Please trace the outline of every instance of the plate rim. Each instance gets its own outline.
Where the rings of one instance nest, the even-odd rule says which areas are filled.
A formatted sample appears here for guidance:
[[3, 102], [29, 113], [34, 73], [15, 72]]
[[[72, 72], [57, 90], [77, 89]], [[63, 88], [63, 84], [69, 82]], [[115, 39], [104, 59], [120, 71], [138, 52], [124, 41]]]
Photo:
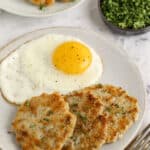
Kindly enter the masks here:
[[8, 13], [13, 14], [19, 16], [27, 17], [34, 18], [44, 18], [49, 17], [63, 13], [67, 11], [75, 8], [82, 4], [84, 1], [85, 0], [77, 0], [79, 1], [75, 4], [67, 8], [62, 9], [52, 13], [48, 13], [38, 14], [32, 14], [26, 13], [28, 14], [22, 13], [21, 13], [12, 9], [4, 8], [1, 6], [0, 5], [0, 9], [7, 12]]
[[[135, 128], [135, 132], [130, 138], [130, 140], [123, 145], [123, 149], [125, 149], [128, 145], [138, 133], [138, 132], [142, 125], [144, 118], [146, 110], [146, 106], [147, 100], [146, 102], [147, 97], [146, 90], [146, 85], [142, 77], [142, 74], [140, 70], [133, 60], [130, 58], [129, 54], [125, 51], [122, 49], [125, 49], [120, 45], [118, 44], [114, 45], [111, 43], [113, 42], [109, 42], [109, 45], [111, 45], [114, 47], [116, 47], [116, 51], [122, 55], [124, 55], [124, 57], [126, 57], [127, 62], [129, 62], [132, 66], [136, 72], [136, 74], [138, 74], [142, 87], [144, 93], [143, 94], [144, 99], [143, 100], [144, 106], [143, 104], [144, 109], [141, 115], [141, 120], [137, 126], [136, 130]], [[59, 26], [54, 27], [56, 26], [53, 27], [41, 28], [34, 30], [31, 31], [23, 34], [19, 36], [18, 36], [10, 41], [4, 45], [5, 46], [0, 47], [0, 55], [3, 50], [8, 47], [15, 42], [16, 42], [21, 39], [24, 38], [24, 37], [36, 32], [41, 32], [45, 30], [59, 29], [70, 30], [68, 29], [75, 30], [76, 30], [84, 32], [90, 32], [91, 34], [95, 34], [96, 36], [101, 38], [101, 36], [96, 31], [90, 30], [86, 28], [79, 27], [63, 26], [61, 26], [57, 27]], [[103, 38], [103, 40], [107, 42], [106, 38]], [[124, 51], [118, 50], [121, 49]], [[107, 36], [102, 36], [105, 37]], [[112, 41], [114, 40], [110, 40]]]

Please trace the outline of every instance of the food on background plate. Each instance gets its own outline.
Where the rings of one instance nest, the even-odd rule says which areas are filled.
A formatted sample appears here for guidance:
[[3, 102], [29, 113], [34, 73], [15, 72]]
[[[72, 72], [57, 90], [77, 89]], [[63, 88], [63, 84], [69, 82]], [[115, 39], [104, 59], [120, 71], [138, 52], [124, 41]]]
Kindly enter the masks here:
[[72, 2], [76, 0], [26, 0], [29, 1], [33, 4], [38, 5], [40, 9], [43, 9], [44, 7], [52, 5], [56, 2]]
[[1, 91], [3, 95], [8, 101], [12, 103], [19, 104], [23, 103], [25, 100], [43, 93], [51, 93], [55, 91], [58, 91], [63, 94], [97, 83], [100, 78], [102, 74], [102, 63], [101, 59], [97, 53], [89, 46], [85, 43], [74, 37], [64, 35], [50, 34], [29, 42], [23, 45], [17, 49], [8, 56], [1, 62], [0, 67], [0, 85]]
[[111, 0], [102, 0], [101, 2], [101, 6], [102, 12], [104, 15], [107, 21], [108, 21], [122, 29], [133, 29], [135, 30], [140, 29], [145, 27], [150, 26], [150, 1], [148, 0]]
[[[34, 97], [24, 103], [20, 106], [16, 116], [12, 124], [13, 130], [19, 143], [25, 148], [30, 150], [28, 146], [30, 145], [30, 149], [34, 147], [34, 150], [39, 150], [48, 149], [47, 146], [54, 146], [58, 144], [58, 147], [52, 149], [63, 150], [97, 150], [104, 144], [114, 142], [124, 135], [131, 125], [137, 120], [139, 111], [138, 101], [134, 98], [130, 96], [121, 88], [109, 85], [93, 85], [83, 89], [69, 93], [69, 94], [61, 96], [61, 95], [55, 93], [50, 95], [44, 94], [38, 97]], [[62, 136], [64, 134], [67, 136]], [[70, 118], [70, 121], [67, 119]], [[60, 138], [61, 140], [57, 140]]]
[[77, 120], [75, 128], [72, 136], [65, 144], [62, 150], [94, 150], [100, 148], [105, 142], [107, 130], [107, 125], [106, 118], [101, 115], [103, 111], [104, 108], [103, 105], [99, 99], [100, 98], [95, 97], [89, 92], [75, 92], [69, 95], [66, 95], [65, 100], [66, 98], [66, 102], [68, 102], [70, 107], [70, 111], [77, 116]]
[[34, 4], [42, 7], [42, 6], [46, 6], [51, 5], [55, 3], [55, 0], [27, 0]]
[[41, 96], [30, 98], [32, 99], [25, 102], [25, 103], [20, 106], [17, 113], [12, 125], [13, 132], [15, 133], [17, 141], [19, 142], [23, 150], [61, 150], [62, 147], [67, 139], [72, 136], [72, 135], [76, 121], [76, 117], [71, 113], [69, 112], [69, 108], [67, 102], [65, 102], [63, 97], [57, 93], [55, 93], [50, 95], [46, 94], [42, 94]]

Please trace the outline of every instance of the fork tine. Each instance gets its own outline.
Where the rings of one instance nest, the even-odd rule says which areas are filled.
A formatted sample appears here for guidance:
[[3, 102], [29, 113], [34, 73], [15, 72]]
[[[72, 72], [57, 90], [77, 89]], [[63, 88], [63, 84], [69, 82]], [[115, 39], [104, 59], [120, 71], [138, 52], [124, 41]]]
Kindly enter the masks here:
[[143, 150], [150, 150], [150, 139], [148, 142], [143, 145]]
[[138, 150], [143, 150], [143, 146], [144, 148], [146, 144], [147, 146], [147, 144], [150, 140], [150, 132], [148, 132], [142, 140], [141, 142], [136, 145], [136, 148], [140, 149]]
[[146, 135], [147, 137], [147, 133], [149, 133], [150, 128], [150, 124], [139, 134], [138, 135], [125, 149], [126, 150], [135, 150], [133, 149], [137, 150], [137, 146], [145, 137]]

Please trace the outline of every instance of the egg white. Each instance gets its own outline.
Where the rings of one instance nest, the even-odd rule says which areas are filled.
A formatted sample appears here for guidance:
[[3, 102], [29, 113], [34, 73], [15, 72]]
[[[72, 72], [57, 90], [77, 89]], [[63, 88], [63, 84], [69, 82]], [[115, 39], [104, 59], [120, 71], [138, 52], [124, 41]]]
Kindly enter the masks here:
[[11, 54], [1, 63], [0, 68], [0, 84], [1, 90], [3, 94], [9, 101], [13, 103], [20, 104], [24, 102], [25, 100], [43, 93], [50, 93], [56, 91], [61, 92], [62, 94], [83, 88], [92, 84], [96, 83], [99, 79], [102, 73], [103, 68], [102, 67], [102, 63], [100, 57], [96, 54], [94, 50], [88, 46], [91, 52], [92, 56], [92, 63], [89, 67], [84, 73], [76, 75], [69, 75], [64, 73], [56, 68], [55, 67], [52, 62], [52, 55], [56, 47], [66, 41], [79, 41], [82, 43], [80, 40], [73, 37], [63, 35], [51, 34], [52, 35], [47, 35], [35, 40], [29, 42], [20, 47], [16, 51]]

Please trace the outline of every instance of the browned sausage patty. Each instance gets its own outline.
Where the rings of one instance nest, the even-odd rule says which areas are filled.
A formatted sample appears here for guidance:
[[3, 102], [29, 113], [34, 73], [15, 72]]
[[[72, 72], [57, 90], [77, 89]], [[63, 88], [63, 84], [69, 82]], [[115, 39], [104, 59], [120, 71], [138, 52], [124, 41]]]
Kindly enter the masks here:
[[60, 95], [56, 93], [50, 95], [46, 94], [42, 94], [41, 96], [31, 98], [31, 100], [27, 101], [22, 105], [19, 108], [15, 118], [12, 124], [13, 131], [15, 132], [17, 141], [19, 142], [22, 147], [23, 150], [61, 150], [62, 147], [66, 140], [72, 135], [76, 120], [76, 118], [73, 114], [69, 112], [69, 108], [67, 103], [65, 102], [63, 97]]
[[66, 96], [66, 100], [69, 104], [70, 108], [70, 111], [76, 115], [77, 117], [77, 122], [72, 137], [68, 140], [63, 148], [63, 150], [95, 150], [101, 147], [104, 142], [105, 144], [106, 134], [106, 121], [105, 117], [101, 116], [104, 107], [103, 106], [99, 99], [91, 94], [90, 92], [75, 92], [71, 94]]
[[134, 98], [128, 95], [127, 92], [122, 89], [122, 88], [109, 85], [93, 85], [95, 86], [88, 87], [80, 91], [86, 92], [84, 91], [90, 91], [92, 95], [98, 98], [100, 98], [101, 102], [104, 106], [103, 116], [107, 118], [107, 136], [106, 143], [114, 142], [119, 138], [123, 136], [124, 134], [134, 122], [138, 119], [139, 109], [138, 103], [137, 99]]

